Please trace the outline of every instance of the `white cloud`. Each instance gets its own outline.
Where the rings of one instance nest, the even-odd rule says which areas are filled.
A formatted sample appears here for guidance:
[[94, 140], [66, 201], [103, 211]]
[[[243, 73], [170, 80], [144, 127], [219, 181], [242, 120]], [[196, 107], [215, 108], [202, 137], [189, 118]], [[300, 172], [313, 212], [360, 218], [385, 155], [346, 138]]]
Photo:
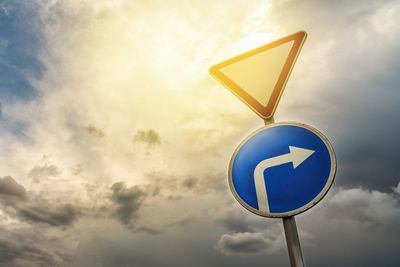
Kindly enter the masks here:
[[400, 181], [397, 186], [392, 188], [395, 193], [400, 194]]
[[367, 223], [396, 224], [400, 224], [400, 204], [399, 199], [395, 195], [375, 190], [366, 190], [358, 188], [353, 189], [343, 189], [339, 191], [334, 195], [330, 197], [325, 205], [325, 208], [328, 212], [331, 208], [335, 217], [344, 217], [341, 219], [346, 219], [356, 221], [361, 221]]
[[277, 233], [258, 233], [260, 232], [252, 233], [247, 232], [241, 233], [225, 234], [221, 236], [216, 246], [216, 248], [226, 255], [240, 255], [255, 254], [265, 252], [271, 254], [282, 248], [282, 239], [283, 239], [282, 235], [280, 231]]

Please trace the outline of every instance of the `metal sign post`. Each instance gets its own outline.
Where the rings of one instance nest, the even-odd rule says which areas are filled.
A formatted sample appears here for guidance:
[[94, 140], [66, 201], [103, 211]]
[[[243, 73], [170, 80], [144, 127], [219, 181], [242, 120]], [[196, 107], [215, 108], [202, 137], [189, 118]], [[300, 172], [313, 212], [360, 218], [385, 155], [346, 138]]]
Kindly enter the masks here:
[[288, 216], [290, 217], [285, 217], [282, 219], [283, 223], [286, 240], [289, 255], [290, 261], [292, 267], [303, 267], [304, 265], [302, 253], [296, 225], [295, 218], [294, 216]]

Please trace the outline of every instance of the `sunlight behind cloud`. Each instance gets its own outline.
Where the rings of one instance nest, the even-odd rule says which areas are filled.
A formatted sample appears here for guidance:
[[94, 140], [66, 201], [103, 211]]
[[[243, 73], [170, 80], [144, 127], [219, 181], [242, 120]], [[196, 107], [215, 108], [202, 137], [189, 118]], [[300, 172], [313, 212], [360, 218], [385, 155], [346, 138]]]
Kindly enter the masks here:
[[[217, 63], [301, 30], [309, 34], [276, 112], [275, 121], [295, 120], [313, 125], [328, 135], [337, 152], [341, 169], [330, 195], [310, 212], [299, 216], [299, 231], [310, 265], [320, 266], [331, 261], [333, 266], [398, 265], [397, 251], [389, 249], [398, 247], [399, 216], [391, 216], [398, 213], [398, 166], [395, 155], [399, 127], [393, 123], [399, 107], [397, 64], [399, 3], [362, 2], [352, 1], [341, 4], [330, 1], [281, 1], [241, 0], [201, 1], [155, 0], [143, 1], [121, 0], [39, 0], [34, 1], [3, 1], [0, 5], [0, 14], [5, 26], [0, 37], [0, 64], [18, 74], [2, 87], [11, 92], [16, 78], [30, 83], [36, 94], [26, 99], [1, 99], [0, 124], [0, 218], [1, 250], [7, 252], [7, 257], [0, 257], [1, 266], [131, 266], [224, 266], [263, 265], [267, 252], [270, 265], [287, 266], [287, 261], [281, 221], [267, 220], [245, 212], [230, 194], [226, 176], [229, 162], [236, 145], [251, 132], [265, 124], [256, 114], [208, 74], [209, 68]], [[19, 65], [26, 52], [34, 63], [41, 62], [43, 68], [37, 76]], [[41, 42], [17, 41], [21, 36], [36, 36]]]
[[[26, 105], [5, 106], [9, 116], [25, 122], [29, 126], [27, 134], [31, 140], [29, 145], [11, 142], [7, 146], [12, 146], [12, 156], [6, 159], [8, 168], [16, 170], [20, 181], [25, 181], [33, 188], [53, 187], [51, 194], [58, 195], [58, 189], [74, 193], [70, 195], [79, 198], [82, 193], [72, 188], [79, 188], [81, 183], [109, 184], [122, 179], [131, 185], [148, 183], [148, 174], [153, 172], [171, 176], [184, 177], [193, 172], [203, 173], [210, 168], [219, 174], [227, 164], [232, 144], [236, 142], [252, 128], [242, 125], [260, 125], [259, 120], [244, 105], [212, 79], [207, 72], [210, 66], [219, 60], [269, 42], [277, 28], [268, 22], [269, 4], [262, 4], [258, 1], [241, 2], [222, 1], [211, 8], [208, 2], [183, 2], [167, 10], [157, 2], [110, 1], [55, 1], [43, 4], [41, 11], [47, 45], [39, 56], [47, 68], [42, 79], [33, 82], [41, 93], [41, 97], [31, 103], [29, 115], [19, 109], [28, 110]], [[55, 166], [60, 173], [55, 177], [49, 176], [36, 183], [24, 176], [40, 166]], [[134, 140], [137, 132], [153, 129], [161, 141], [152, 146]], [[26, 166], [24, 170], [13, 166]], [[64, 187], [58, 186], [61, 180]]]

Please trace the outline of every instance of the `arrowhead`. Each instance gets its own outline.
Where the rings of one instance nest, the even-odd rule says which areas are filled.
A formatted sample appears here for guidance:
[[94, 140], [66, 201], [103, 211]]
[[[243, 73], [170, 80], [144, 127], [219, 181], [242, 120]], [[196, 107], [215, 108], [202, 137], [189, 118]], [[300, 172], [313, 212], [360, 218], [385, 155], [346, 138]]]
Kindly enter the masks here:
[[295, 168], [299, 165], [315, 152], [315, 151], [307, 149], [291, 146], [289, 146], [290, 152], [290, 153], [292, 157], [293, 168]]

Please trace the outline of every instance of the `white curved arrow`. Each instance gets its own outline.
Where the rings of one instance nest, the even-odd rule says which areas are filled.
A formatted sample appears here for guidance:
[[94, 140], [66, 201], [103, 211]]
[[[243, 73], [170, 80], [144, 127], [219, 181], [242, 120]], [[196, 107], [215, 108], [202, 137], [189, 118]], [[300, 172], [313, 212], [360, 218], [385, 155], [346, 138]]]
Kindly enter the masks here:
[[269, 208], [267, 195], [264, 177], [264, 171], [268, 168], [291, 162], [293, 163], [293, 167], [294, 169], [315, 152], [315, 151], [307, 149], [291, 146], [289, 146], [290, 153], [285, 154], [271, 158], [266, 159], [260, 162], [256, 167], [254, 173], [255, 187], [257, 196], [259, 211], [265, 213], [265, 212], [269, 213]]

